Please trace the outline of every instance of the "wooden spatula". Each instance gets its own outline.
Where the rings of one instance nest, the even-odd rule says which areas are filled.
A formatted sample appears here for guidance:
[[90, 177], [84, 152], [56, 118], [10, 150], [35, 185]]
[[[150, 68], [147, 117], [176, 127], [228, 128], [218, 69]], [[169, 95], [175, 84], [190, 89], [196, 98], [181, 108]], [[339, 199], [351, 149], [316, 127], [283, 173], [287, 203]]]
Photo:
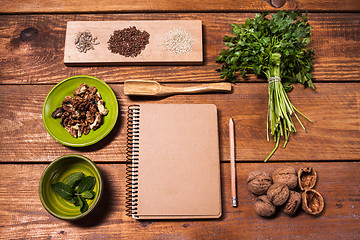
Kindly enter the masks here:
[[221, 92], [231, 92], [232, 87], [230, 83], [225, 82], [219, 83], [199, 84], [194, 86], [184, 87], [174, 87], [166, 86], [162, 85], [155, 81], [133, 80], [127, 80], [124, 84], [124, 91], [125, 95], [151, 96], [166, 96], [178, 94], [189, 94], [198, 93]]

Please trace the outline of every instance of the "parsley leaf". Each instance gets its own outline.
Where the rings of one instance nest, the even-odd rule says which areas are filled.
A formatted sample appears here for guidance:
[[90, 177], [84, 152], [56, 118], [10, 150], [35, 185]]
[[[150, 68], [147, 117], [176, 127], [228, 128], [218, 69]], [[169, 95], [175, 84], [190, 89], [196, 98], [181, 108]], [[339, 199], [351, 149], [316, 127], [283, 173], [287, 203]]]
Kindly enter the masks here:
[[223, 40], [227, 49], [222, 49], [216, 61], [222, 64], [221, 68], [217, 69], [221, 78], [231, 82], [236, 82], [238, 75], [246, 79], [249, 74], [254, 74], [261, 78], [267, 78], [269, 82], [269, 93], [267, 138], [269, 142], [269, 131], [277, 144], [265, 161], [269, 159], [278, 147], [280, 138], [284, 136], [285, 140], [284, 149], [291, 133], [297, 131], [290, 116], [294, 115], [304, 129], [304, 127], [296, 114], [297, 113], [301, 115], [311, 122], [308, 118], [296, 109], [291, 103], [285, 93], [293, 89], [292, 84], [296, 83], [300, 83], [313, 89], [315, 89], [312, 78], [314, 51], [306, 46], [310, 43], [312, 26], [308, 23], [307, 14], [303, 15], [299, 12], [292, 12], [285, 11], [278, 11], [270, 17], [268, 12], [255, 15], [253, 19], [249, 18], [242, 24], [232, 23], [232, 36], [226, 35]]

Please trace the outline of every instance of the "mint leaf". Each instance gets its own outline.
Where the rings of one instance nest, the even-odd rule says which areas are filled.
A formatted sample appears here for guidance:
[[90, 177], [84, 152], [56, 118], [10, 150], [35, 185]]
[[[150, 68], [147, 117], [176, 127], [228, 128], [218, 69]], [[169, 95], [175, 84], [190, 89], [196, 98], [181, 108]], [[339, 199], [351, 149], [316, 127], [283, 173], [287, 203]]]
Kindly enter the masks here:
[[90, 208], [86, 200], [87, 199], [92, 199], [95, 197], [95, 193], [93, 189], [96, 183], [96, 178], [92, 176], [85, 177], [84, 173], [80, 172], [76, 172], [71, 174], [66, 178], [65, 182], [58, 182], [51, 185], [51, 186], [55, 193], [64, 199], [71, 203], [80, 208], [81, 213], [85, 212]]
[[71, 187], [73, 188], [75, 186], [86, 176], [81, 172], [76, 172], [71, 174], [70, 174], [65, 182], [67, 184]]
[[75, 201], [73, 197], [72, 199], [68, 200], [67, 201], [73, 204], [75, 204]]
[[87, 211], [89, 207], [85, 199], [84, 199], [80, 196], [78, 196], [80, 200], [82, 203], [80, 210], [82, 214], [83, 213]]
[[94, 192], [92, 191], [86, 191], [82, 193], [81, 192], [81, 196], [86, 199], [92, 199], [94, 196]]
[[78, 205], [74, 205], [76, 206], [80, 206], [80, 209], [83, 207], [84, 203], [83, 199], [82, 199], [78, 194], [76, 198], [78, 199], [77, 202]]
[[57, 183], [51, 185], [51, 186], [55, 193], [64, 199], [69, 200], [71, 200], [73, 195], [74, 191], [70, 186], [66, 184], [61, 182], [57, 182]]
[[89, 176], [87, 176], [80, 182], [76, 190], [78, 194], [79, 193], [80, 194], [87, 191], [91, 191], [94, 188], [96, 180], [95, 177]]
[[74, 205], [76, 206], [80, 206], [81, 204], [79, 199], [78, 196], [74, 196], [72, 199]]

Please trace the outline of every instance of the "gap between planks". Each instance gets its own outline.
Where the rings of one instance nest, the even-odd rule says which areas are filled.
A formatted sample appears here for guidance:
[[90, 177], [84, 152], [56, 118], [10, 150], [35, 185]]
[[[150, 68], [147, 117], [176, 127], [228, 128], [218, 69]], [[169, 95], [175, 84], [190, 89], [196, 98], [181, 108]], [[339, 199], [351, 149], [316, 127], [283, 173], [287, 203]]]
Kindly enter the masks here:
[[[322, 163], [326, 164], [343, 163], [353, 163], [360, 162], [360, 159], [347, 159], [345, 160], [340, 160], [342, 161], [336, 160], [312, 160], [292, 161], [294, 160], [286, 161], [282, 161], [276, 160], [269, 162], [264, 163], [263, 161], [236, 161], [236, 163], [241, 164], [258, 164], [263, 163], [264, 165], [269, 164], [290, 163], [318, 163], [322, 164]], [[0, 165], [47, 165], [53, 161], [36, 161], [30, 162], [20, 161], [18, 162], [0, 162]], [[126, 162], [114, 161], [108, 161], [104, 162], [100, 161], [93, 161], [95, 164], [102, 165], [124, 164], [126, 165]], [[230, 164], [230, 160], [223, 160], [219, 163], [222, 164]]]

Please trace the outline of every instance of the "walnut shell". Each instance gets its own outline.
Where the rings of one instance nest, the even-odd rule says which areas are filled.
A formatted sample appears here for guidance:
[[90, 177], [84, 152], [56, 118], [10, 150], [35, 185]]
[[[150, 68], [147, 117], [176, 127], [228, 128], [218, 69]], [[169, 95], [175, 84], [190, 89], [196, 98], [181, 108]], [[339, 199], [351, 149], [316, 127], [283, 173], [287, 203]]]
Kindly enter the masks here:
[[290, 191], [289, 193], [289, 197], [285, 205], [283, 210], [287, 215], [292, 216], [297, 210], [301, 204], [301, 197], [300, 193], [299, 193], [295, 191]]
[[294, 168], [290, 167], [286, 167], [282, 168], [279, 168], [274, 171], [272, 175], [273, 182], [276, 183], [283, 183], [287, 185], [289, 189], [293, 189], [297, 187], [298, 181], [297, 173], [296, 172]]
[[316, 215], [323, 211], [324, 205], [324, 200], [321, 194], [318, 192], [312, 189], [308, 189], [310, 190], [305, 190], [302, 195], [302, 209], [307, 213], [312, 215]]
[[302, 167], [298, 172], [298, 176], [299, 186], [301, 190], [306, 190], [311, 189], [315, 186], [317, 178], [317, 174], [315, 170], [311, 167]]
[[262, 171], [253, 171], [248, 175], [247, 182], [247, 186], [250, 192], [251, 191], [253, 193], [257, 195], [261, 195], [266, 194], [266, 193], [268, 189], [272, 184], [272, 180], [269, 174], [266, 173]]
[[272, 203], [276, 206], [280, 206], [284, 204], [287, 200], [289, 196], [289, 189], [287, 185], [282, 183], [275, 183], [268, 189], [267, 194], [267, 196]]
[[255, 211], [259, 216], [265, 217], [269, 217], [273, 215], [275, 213], [276, 209], [276, 208], [272, 202], [271, 204], [271, 202], [266, 195], [263, 195], [258, 197], [254, 205]]

